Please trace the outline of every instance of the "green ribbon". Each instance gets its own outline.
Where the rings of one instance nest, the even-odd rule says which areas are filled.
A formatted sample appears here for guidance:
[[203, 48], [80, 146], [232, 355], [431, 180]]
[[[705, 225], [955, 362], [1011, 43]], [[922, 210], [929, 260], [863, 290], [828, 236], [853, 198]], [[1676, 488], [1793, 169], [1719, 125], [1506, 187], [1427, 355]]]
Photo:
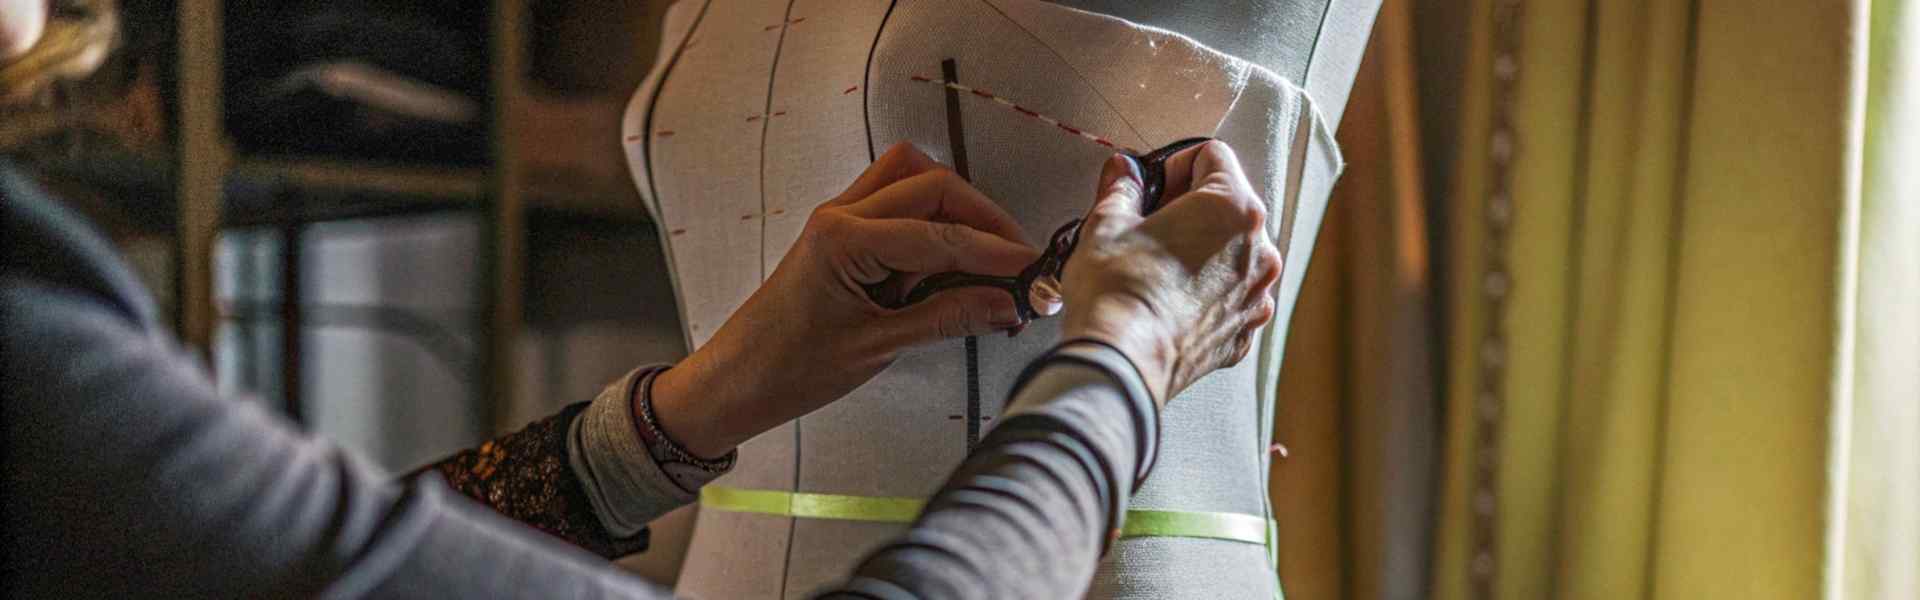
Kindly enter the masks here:
[[[701, 507], [730, 512], [750, 513], [801, 518], [896, 523], [911, 523], [924, 508], [925, 501], [914, 498], [861, 496], [767, 490], [752, 490], [713, 485], [702, 488], [700, 499]], [[1257, 516], [1238, 513], [1152, 509], [1133, 509], [1128, 511], [1121, 537], [1183, 537], [1217, 539], [1264, 545], [1268, 540], [1270, 521]]]

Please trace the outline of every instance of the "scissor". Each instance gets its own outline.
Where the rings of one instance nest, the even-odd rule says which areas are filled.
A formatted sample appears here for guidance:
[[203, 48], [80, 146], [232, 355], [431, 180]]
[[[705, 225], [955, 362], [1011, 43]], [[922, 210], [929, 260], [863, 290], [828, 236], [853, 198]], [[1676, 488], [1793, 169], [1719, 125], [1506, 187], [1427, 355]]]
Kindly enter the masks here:
[[[1041, 255], [1015, 276], [995, 276], [955, 271], [933, 274], [920, 281], [909, 292], [895, 300], [885, 299], [881, 288], [884, 283], [867, 286], [866, 293], [877, 303], [886, 308], [901, 308], [921, 301], [940, 291], [962, 287], [977, 286], [1001, 289], [1011, 295], [1023, 325], [1039, 318], [1057, 315], [1063, 307], [1060, 285], [1065, 266], [1077, 246], [1083, 218], [1075, 218], [1061, 226], [1053, 233]], [[1166, 161], [1176, 153], [1211, 140], [1205, 136], [1180, 140], [1141, 155], [1121, 155], [1133, 162], [1142, 179], [1142, 216], [1149, 216], [1162, 206], [1166, 182]]]

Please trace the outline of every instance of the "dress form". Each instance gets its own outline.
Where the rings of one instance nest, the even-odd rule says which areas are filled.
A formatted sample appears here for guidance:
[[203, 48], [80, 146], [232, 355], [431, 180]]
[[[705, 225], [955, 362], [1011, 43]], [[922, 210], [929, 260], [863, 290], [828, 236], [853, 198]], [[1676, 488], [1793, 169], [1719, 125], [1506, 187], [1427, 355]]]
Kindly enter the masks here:
[[[1281, 315], [1289, 313], [1339, 159], [1330, 139], [1329, 107], [1264, 64], [1217, 52], [1193, 40], [1113, 18], [1031, 0], [908, 0], [881, 2], [715, 0], [680, 3], [668, 16], [661, 63], [634, 97], [623, 134], [638, 186], [661, 227], [689, 340], [701, 345], [775, 266], [815, 205], [837, 194], [884, 147], [905, 139], [949, 165], [957, 156], [949, 120], [959, 116], [972, 180], [1038, 239], [1086, 209], [1099, 164], [1118, 147], [1145, 150], [1185, 136], [1212, 135], [1232, 142], [1271, 208], [1270, 231], [1289, 261], [1281, 283]], [[740, 466], [717, 487], [885, 498], [925, 498], [991, 422], [1019, 369], [1057, 335], [1057, 321], [1043, 319], [1016, 340], [991, 336], [919, 347], [846, 399], [743, 445]], [[1204, 379], [1169, 407], [1161, 468], [1136, 497], [1135, 506], [1266, 517], [1266, 452], [1284, 319], [1279, 319], [1247, 362]], [[682, 592], [711, 598], [798, 598], [844, 574], [867, 550], [901, 530], [897, 523], [702, 509], [681, 580]], [[1269, 551], [1262, 543], [1185, 537], [1143, 537], [1121, 540], [1095, 580], [1094, 597], [1271, 597], [1273, 590]], [[1337, 1], [1317, 12], [1364, 12], [1361, 29], [1317, 36], [1355, 37], [1354, 64], [1377, 2], [1355, 9]], [[1312, 51], [1306, 65], [1286, 65], [1315, 82]], [[1290, 55], [1276, 50], [1261, 55], [1279, 65]], [[958, 65], [952, 82], [941, 71], [945, 59]], [[1232, 28], [1214, 28], [1206, 35], [1233, 39]], [[1337, 85], [1342, 102], [1353, 71]], [[1273, 35], [1272, 47], [1300, 34]]]

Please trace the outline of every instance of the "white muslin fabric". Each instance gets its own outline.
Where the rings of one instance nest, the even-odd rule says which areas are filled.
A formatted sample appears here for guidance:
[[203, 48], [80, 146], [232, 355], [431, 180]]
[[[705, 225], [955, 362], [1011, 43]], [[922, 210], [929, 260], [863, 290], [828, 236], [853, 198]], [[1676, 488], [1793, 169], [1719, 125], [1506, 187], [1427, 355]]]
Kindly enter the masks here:
[[[689, 344], [703, 344], [771, 271], [817, 205], [842, 191], [881, 150], [905, 140], [945, 163], [953, 158], [947, 111], [948, 92], [957, 92], [971, 181], [1015, 217], [1035, 241], [1087, 210], [1101, 164], [1120, 147], [1144, 151], [1184, 137], [1213, 136], [1231, 143], [1271, 210], [1270, 233], [1287, 260], [1278, 290], [1282, 317], [1262, 333], [1255, 354], [1238, 366], [1209, 375], [1168, 405], [1158, 466], [1133, 501], [1133, 508], [1225, 512], [1268, 518], [1266, 475], [1281, 339], [1332, 184], [1343, 166], [1329, 128], [1305, 90], [1263, 67], [1210, 49], [1179, 34], [1035, 0], [775, 1], [682, 1], [669, 11], [659, 62], [630, 102], [622, 134], [636, 184], [660, 228]], [[744, 444], [736, 470], [715, 483], [736, 488], [877, 497], [927, 497], [967, 454], [968, 414], [980, 414], [975, 430], [989, 429], [1020, 369], [1057, 339], [1057, 321], [1042, 319], [1017, 338], [979, 337], [977, 373], [970, 379], [962, 340], [919, 347], [849, 397]], [[900, 524], [702, 510], [680, 580], [680, 593], [701, 598], [802, 598], [843, 576], [870, 550], [904, 528]], [[1269, 547], [1237, 541], [1178, 537], [1136, 537], [1119, 541], [1095, 577], [1091, 598], [1273, 598], [1276, 588]], [[977, 391], [978, 411], [968, 411], [970, 382]], [[956, 64], [954, 82], [944, 79], [942, 62]]]

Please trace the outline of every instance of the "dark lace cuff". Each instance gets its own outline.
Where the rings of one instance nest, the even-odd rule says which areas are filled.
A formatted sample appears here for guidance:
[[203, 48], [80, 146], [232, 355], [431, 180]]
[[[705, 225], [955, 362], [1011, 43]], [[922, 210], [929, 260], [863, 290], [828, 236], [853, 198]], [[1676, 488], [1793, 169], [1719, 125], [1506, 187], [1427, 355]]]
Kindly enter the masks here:
[[486, 442], [476, 449], [467, 449], [421, 470], [439, 472], [453, 489], [501, 514], [609, 559], [643, 551], [649, 542], [646, 528], [629, 537], [615, 538], [602, 525], [570, 464], [568, 438], [573, 421], [589, 404], [584, 402], [570, 405], [554, 416], [533, 422], [523, 429]]

